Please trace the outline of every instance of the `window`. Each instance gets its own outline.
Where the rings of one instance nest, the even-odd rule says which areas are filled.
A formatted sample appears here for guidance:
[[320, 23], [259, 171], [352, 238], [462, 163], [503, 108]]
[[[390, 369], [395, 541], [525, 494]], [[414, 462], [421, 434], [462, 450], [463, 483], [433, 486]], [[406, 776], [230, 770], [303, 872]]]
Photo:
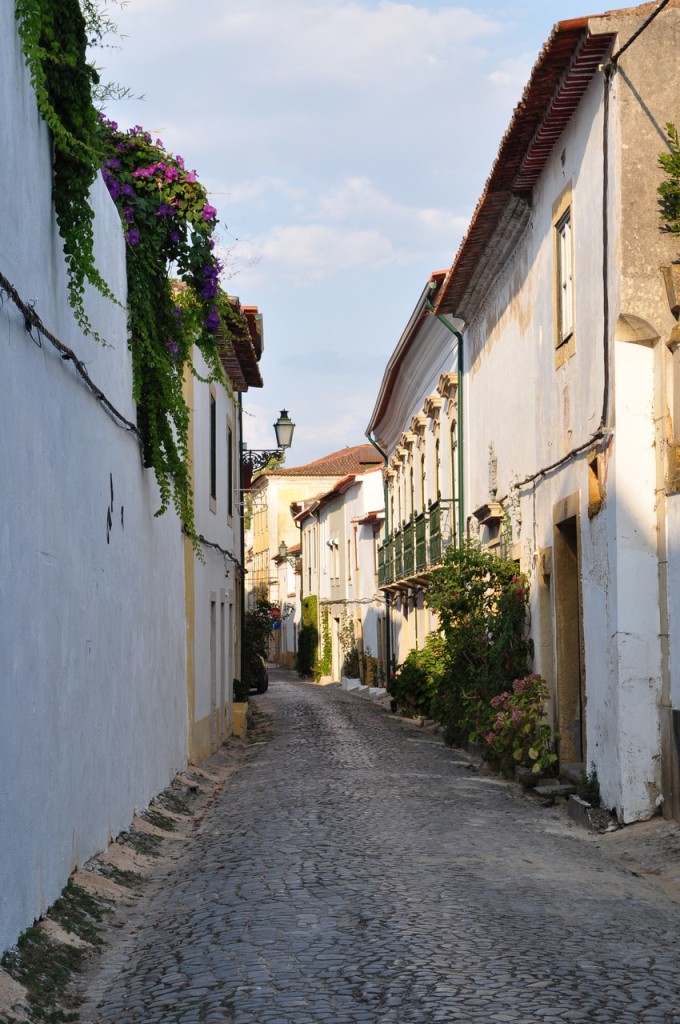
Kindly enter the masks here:
[[572, 188], [570, 183], [553, 205], [553, 256], [554, 290], [554, 341], [556, 353], [556, 366], [560, 366], [575, 353], [575, 286]]
[[558, 345], [567, 341], [573, 332], [573, 276], [572, 253], [571, 209], [569, 207], [556, 225], [557, 276], [558, 290]]
[[426, 458], [424, 454], [420, 457], [420, 508], [421, 512], [424, 512], [426, 507]]
[[214, 393], [211, 388], [210, 399], [210, 505], [210, 510], [216, 512], [217, 482], [216, 432], [216, 398]]
[[227, 425], [227, 490], [228, 516], [233, 516], [233, 472], [234, 468], [233, 451], [233, 437], [231, 427]]

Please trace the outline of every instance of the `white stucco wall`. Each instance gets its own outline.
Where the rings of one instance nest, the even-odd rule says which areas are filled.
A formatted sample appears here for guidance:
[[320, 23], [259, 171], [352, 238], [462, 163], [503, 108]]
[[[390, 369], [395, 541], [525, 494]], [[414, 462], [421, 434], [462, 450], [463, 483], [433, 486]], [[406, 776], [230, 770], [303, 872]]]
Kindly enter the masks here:
[[[14, 304], [5, 299], [0, 312], [0, 416], [3, 443], [0, 447], [0, 768], [4, 782], [0, 792], [0, 950], [4, 949], [56, 898], [73, 868], [106, 845], [186, 763], [186, 674], [182, 547], [178, 522], [173, 513], [154, 519], [159, 502], [153, 473], [142, 468], [137, 441], [113, 423], [48, 342], [33, 343]], [[8, 143], [0, 151], [0, 269], [26, 301], [33, 302], [45, 325], [85, 361], [91, 377], [128, 419], [135, 421], [124, 309], [93, 295], [89, 302], [92, 320], [110, 342], [106, 348], [81, 335], [69, 311], [61, 244], [52, 215], [50, 149], [47, 131], [41, 123], [19, 51], [11, 3], [0, 5], [0, 118]], [[117, 214], [100, 180], [94, 188], [98, 256], [104, 275], [122, 302], [125, 298], [124, 245]]]
[[[209, 369], [198, 349], [194, 348], [193, 359], [198, 375], [189, 381], [190, 402], [192, 410], [192, 471], [196, 532], [210, 543], [202, 546], [203, 561], [193, 555], [193, 633], [192, 658], [193, 692], [189, 688], [190, 717], [194, 727], [194, 742], [191, 746], [191, 756], [202, 760], [230, 732], [233, 695], [233, 679], [240, 676], [238, 635], [240, 631], [239, 595], [240, 527], [238, 479], [239, 461], [238, 411], [235, 399], [221, 384], [210, 385], [205, 382]], [[216, 499], [210, 500], [210, 392], [214, 395], [216, 407]], [[231, 513], [229, 507], [228, 436], [231, 429]], [[212, 715], [214, 728], [211, 743], [209, 719]], [[215, 604], [214, 621], [211, 616], [211, 601]], [[217, 544], [227, 555], [208, 545]]]

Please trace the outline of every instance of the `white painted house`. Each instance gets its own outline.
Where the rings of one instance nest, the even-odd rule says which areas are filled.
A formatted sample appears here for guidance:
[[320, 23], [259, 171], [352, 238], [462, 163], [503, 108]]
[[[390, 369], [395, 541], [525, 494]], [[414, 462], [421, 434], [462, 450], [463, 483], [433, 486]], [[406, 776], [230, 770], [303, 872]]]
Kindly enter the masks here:
[[[421, 303], [442, 329], [434, 361], [448, 358], [452, 389], [436, 414], [454, 422], [462, 472], [456, 484], [465, 532], [493, 547], [500, 544], [503, 518], [512, 525], [507, 551], [530, 577], [535, 666], [550, 682], [561, 764], [596, 765], [603, 799], [627, 823], [658, 811], [680, 818], [680, 555], [678, 349], [677, 239], [661, 230], [657, 198], [665, 122], [679, 120], [677, 58], [680, 39], [680, 0], [673, 0], [656, 15], [657, 3], [557, 24], [543, 49], [510, 124], [468, 232], [448, 274]], [[369, 429], [382, 443], [398, 481], [417, 463], [428, 428], [419, 436], [419, 415], [428, 416], [424, 391], [421, 414], [405, 371], [387, 373]], [[389, 566], [410, 598], [419, 585], [417, 573]], [[461, 344], [461, 375], [458, 379], [457, 344]], [[403, 609], [393, 611], [403, 628]]]
[[231, 301], [247, 326], [240, 337], [222, 335], [219, 339], [221, 359], [228, 386], [206, 382], [210, 371], [196, 347], [193, 357], [198, 376], [186, 374], [185, 391], [191, 413], [190, 445], [196, 533], [201, 537], [197, 554], [189, 537], [184, 537], [185, 593], [187, 624], [187, 688], [189, 727], [189, 759], [196, 763], [211, 755], [232, 732], [233, 681], [241, 676], [241, 625], [244, 579], [243, 573], [242, 498], [240, 466], [241, 414], [240, 396], [252, 387], [263, 387], [258, 365], [263, 349], [262, 319], [256, 307], [241, 308], [237, 299]]
[[[360, 656], [375, 659], [381, 654], [384, 635], [384, 603], [378, 587], [377, 568], [377, 549], [383, 518], [383, 477], [380, 464], [363, 472], [350, 473], [306, 505], [296, 518], [301, 530], [301, 575], [305, 582], [305, 595], [316, 594], [319, 608], [321, 643], [327, 630], [331, 644], [330, 679], [339, 680], [343, 677], [359, 678], [363, 673]], [[347, 656], [353, 646], [359, 659], [350, 669]]]
[[[4, 291], [1, 307], [0, 445], [0, 770], [6, 783], [0, 789], [0, 949], [5, 949], [58, 895], [74, 867], [100, 850], [187, 764], [184, 573], [180, 524], [172, 512], [155, 519], [160, 500], [153, 473], [143, 469], [136, 437], [107, 413], [48, 339], [27, 331], [20, 311]], [[122, 306], [90, 293], [87, 304], [93, 323], [110, 342], [107, 348], [81, 335], [68, 306], [65, 267], [51, 202], [51, 141], [38, 112], [18, 41], [11, 3], [0, 5], [0, 119], [7, 141], [0, 153], [0, 272], [24, 302], [33, 305], [47, 329], [85, 361], [90, 377], [130, 423], [136, 420], [125, 313], [126, 285], [124, 242], [117, 212], [101, 180], [93, 187], [97, 258]]]

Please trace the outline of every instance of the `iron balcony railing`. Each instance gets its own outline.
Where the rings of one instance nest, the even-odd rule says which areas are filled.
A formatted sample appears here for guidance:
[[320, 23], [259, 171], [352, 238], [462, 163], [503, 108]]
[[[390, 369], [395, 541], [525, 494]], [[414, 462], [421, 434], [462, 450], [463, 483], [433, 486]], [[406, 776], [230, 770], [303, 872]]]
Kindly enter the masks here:
[[455, 502], [451, 499], [441, 499], [429, 506], [428, 510], [415, 515], [378, 548], [378, 579], [380, 587], [387, 587], [426, 573], [442, 563], [446, 549], [456, 541], [455, 520]]
[[403, 559], [402, 568], [404, 577], [408, 577], [413, 575], [415, 562], [415, 523], [412, 521], [405, 525], [402, 532], [403, 542]]
[[428, 519], [427, 514], [423, 512], [416, 516], [415, 523], [415, 566], [416, 572], [421, 572], [427, 568], [427, 531]]

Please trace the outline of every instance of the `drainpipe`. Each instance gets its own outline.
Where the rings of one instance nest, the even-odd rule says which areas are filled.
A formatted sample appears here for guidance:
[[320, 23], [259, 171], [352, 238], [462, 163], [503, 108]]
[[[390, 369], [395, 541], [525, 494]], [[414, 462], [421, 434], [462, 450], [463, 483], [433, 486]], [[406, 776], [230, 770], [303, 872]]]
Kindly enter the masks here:
[[240, 596], [240, 622], [239, 677], [242, 682], [244, 675], [244, 647], [243, 640], [245, 629], [245, 501], [243, 451], [243, 416], [242, 395], [239, 391], [238, 396], [238, 450], [239, 454], [238, 465], [238, 498], [241, 511], [240, 518], [240, 561], [241, 565]]
[[[457, 338], [457, 376], [458, 430], [457, 460], [458, 466], [458, 486], [459, 492], [457, 526], [458, 542], [458, 547], [462, 547], [465, 527], [464, 510], [464, 443], [463, 368], [463, 336], [444, 316], [436, 313], [431, 300], [426, 298], [426, 307]], [[430, 282], [430, 289], [436, 287], [435, 282]]]
[[[390, 603], [389, 592], [385, 590], [385, 657], [386, 661], [385, 672], [385, 680], [387, 684], [390, 675], [392, 659], [391, 644], [391, 634]], [[388, 496], [388, 483], [387, 472], [384, 475], [384, 521], [385, 525], [384, 538], [385, 543], [389, 540], [390, 534], [390, 530]], [[384, 462], [385, 470], [388, 466], [388, 456], [378, 445], [369, 432], [365, 435], [369, 441], [382, 457]]]

